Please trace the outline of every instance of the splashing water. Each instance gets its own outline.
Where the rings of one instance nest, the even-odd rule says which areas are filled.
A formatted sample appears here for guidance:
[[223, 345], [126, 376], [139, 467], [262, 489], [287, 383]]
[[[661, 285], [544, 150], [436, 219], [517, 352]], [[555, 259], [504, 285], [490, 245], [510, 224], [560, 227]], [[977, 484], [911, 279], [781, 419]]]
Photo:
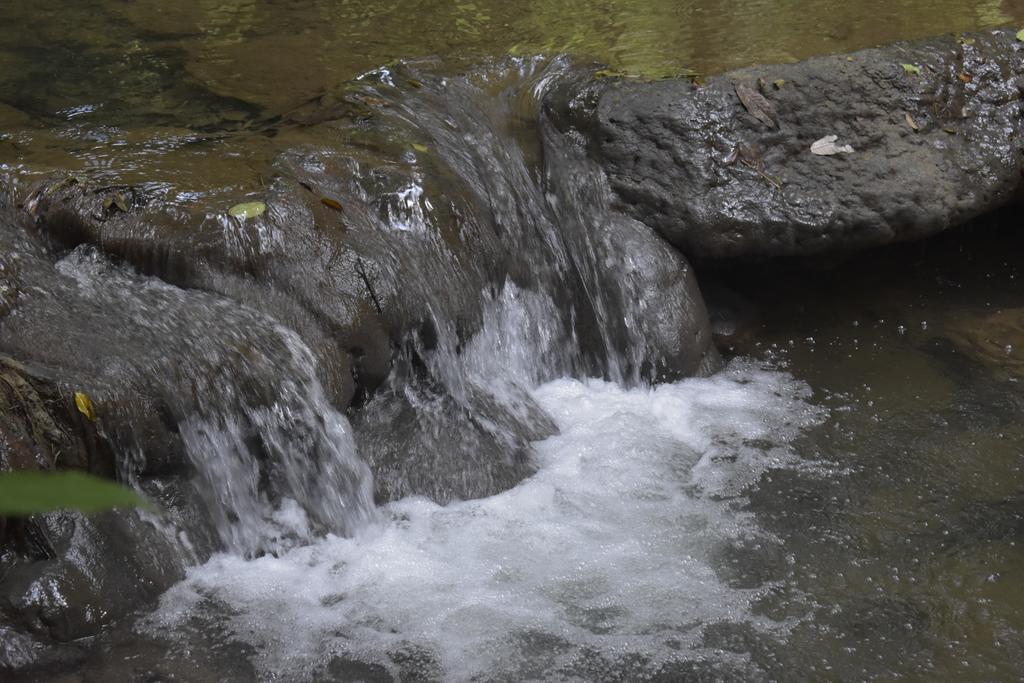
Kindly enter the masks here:
[[[109, 344], [123, 344], [149, 375], [143, 381], [157, 376], [166, 384], [167, 402], [179, 417], [178, 430], [195, 473], [194, 483], [223, 547], [244, 556], [276, 551], [315, 538], [318, 532], [352, 533], [374, 515], [369, 468], [357, 455], [348, 420], [331, 406], [318, 379], [312, 352], [295, 333], [256, 311], [218, 297], [177, 288], [114, 264], [92, 248], [78, 248], [56, 265], [96, 311], [113, 306], [124, 312], [133, 327], [109, 331]], [[141, 455], [126, 465], [140, 470], [146, 465]], [[135, 471], [126, 471], [121, 478], [133, 482]], [[141, 450], [128, 444], [126, 450], [138, 454]]]
[[[598, 652], [605, 662], [634, 661], [637, 676], [665, 671], [705, 655], [701, 634], [708, 623], [742, 624], [764, 637], [782, 637], [790, 624], [758, 615], [753, 605], [770, 585], [736, 589], [717, 575], [710, 560], [721, 547], [739, 539], [767, 536], [735, 506], [737, 492], [766, 469], [796, 461], [787, 444], [804, 428], [821, 420], [821, 412], [806, 403], [808, 388], [785, 375], [738, 362], [716, 377], [635, 390], [600, 381], [557, 380], [540, 387], [532, 395], [556, 420], [561, 433], [535, 445], [539, 472], [514, 489], [489, 498], [441, 507], [422, 498], [409, 498], [385, 507], [389, 521], [366, 528], [353, 539], [329, 536], [318, 543], [250, 561], [224, 554], [190, 572], [187, 580], [167, 593], [145, 627], [163, 632], [184, 628], [197, 614], [217, 615], [227, 635], [256, 647], [261, 675], [312, 677], [350, 660], [372, 663], [396, 675], [442, 677], [448, 680], [504, 680], [528, 678], [586, 678], [587, 660]], [[750, 665], [742, 656], [719, 653], [713, 659], [740, 672]]]
[[[330, 406], [314, 373], [315, 365], [311, 353], [294, 332], [276, 327], [290, 354], [290, 363], [269, 405], [244, 405], [240, 412], [224, 412], [212, 416], [192, 415], [180, 428], [190, 456], [202, 466], [197, 468], [200, 488], [206, 500], [217, 501], [209, 507], [227, 548], [243, 555], [259, 551], [276, 552], [297, 542], [312, 540], [318, 530], [328, 529], [349, 534], [373, 517], [370, 471], [358, 456], [348, 420]], [[270, 466], [277, 502], [268, 497], [264, 468]], [[253, 445], [252, 432], [258, 437]]]

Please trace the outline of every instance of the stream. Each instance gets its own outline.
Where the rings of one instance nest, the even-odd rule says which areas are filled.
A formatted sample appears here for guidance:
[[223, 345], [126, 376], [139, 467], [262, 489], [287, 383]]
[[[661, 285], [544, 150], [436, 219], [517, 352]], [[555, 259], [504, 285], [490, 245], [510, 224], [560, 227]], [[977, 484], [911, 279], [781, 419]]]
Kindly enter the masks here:
[[[0, 172], [15, 192], [63, 173], [79, 185], [137, 188], [120, 198], [149, 217], [123, 228], [108, 201], [98, 239], [72, 221], [53, 221], [46, 241], [11, 218], [14, 208], [0, 200], [0, 295], [7, 277], [27, 293], [10, 319], [0, 297], [1, 350], [49, 367], [55, 358], [76, 358], [67, 374], [125, 423], [159, 412], [135, 434], [110, 431], [120, 455], [118, 475], [170, 510], [125, 517], [154, 537], [152, 564], [179, 573], [120, 619], [85, 614], [96, 634], [63, 639], [59, 655], [0, 620], [0, 659], [14, 680], [423, 681], [1018, 681], [1024, 659], [1024, 281], [1016, 257], [1024, 245], [1012, 207], [932, 239], [850, 255], [762, 263], [686, 262], [634, 221], [611, 216], [612, 193], [599, 169], [557, 136], [539, 102], [580, 61], [651, 79], [710, 73], [944, 33], [1024, 23], [1021, 2], [713, 2], [436, 2], [73, 2], [44, 0], [0, 6]], [[87, 575], [107, 560], [100, 524], [85, 520], [68, 536], [74, 566]], [[228, 205], [268, 196], [268, 216], [248, 223], [224, 216]], [[51, 582], [26, 578], [40, 604], [83, 601]], [[344, 205], [343, 226], [323, 240], [304, 226], [334, 215], [332, 204]], [[182, 470], [144, 456], [167, 433]], [[701, 292], [721, 358], [700, 347]], [[345, 288], [357, 279], [369, 299], [356, 301]], [[37, 343], [40, 330], [59, 330], [53, 345]], [[379, 336], [391, 361], [372, 357]], [[338, 335], [357, 340], [339, 352]], [[317, 195], [308, 211], [302, 188]]]

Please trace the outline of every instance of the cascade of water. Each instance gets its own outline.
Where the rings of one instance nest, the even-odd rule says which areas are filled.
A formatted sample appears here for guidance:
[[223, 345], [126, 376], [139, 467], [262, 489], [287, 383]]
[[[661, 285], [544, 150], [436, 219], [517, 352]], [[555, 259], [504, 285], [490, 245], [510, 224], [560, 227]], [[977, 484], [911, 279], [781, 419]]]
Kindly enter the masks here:
[[[345, 243], [395, 347], [391, 375], [349, 423], [326, 398], [313, 350], [279, 319], [219, 295], [175, 287], [112, 264], [95, 250], [78, 247], [58, 267], [77, 292], [54, 295], [59, 304], [80, 300], [84, 327], [102, 324], [101, 311], [118, 310], [123, 327], [112, 331], [104, 358], [130, 358], [134, 381], [157, 384], [193, 470], [190, 479], [224, 550], [168, 594], [151, 624], [175, 637], [193, 616], [220, 621], [267, 655], [263, 673], [281, 676], [278, 643], [296, 650], [301, 675], [315, 676], [328, 649], [361, 662], [397, 662], [406, 647], [426, 647], [452, 679], [471, 679], [492, 668], [505, 678], [529, 677], [531, 662], [508, 649], [556, 640], [555, 659], [584, 657], [590, 648], [625, 647], [627, 653], [672, 663], [679, 648], [702, 648], [693, 626], [668, 620], [693, 607], [715, 619], [753, 620], [768, 634], [775, 625], [747, 614], [756, 591], [735, 591], [712, 574], [707, 560], [722, 543], [751, 532], [726, 504], [690, 495], [705, 456], [716, 451], [704, 432], [737, 431], [720, 445], [726, 459], [740, 460], [749, 439], [789, 439], [762, 399], [770, 391], [799, 403], [801, 386], [754, 371], [650, 391], [653, 382], [708, 371], [714, 364], [703, 306], [687, 264], [645, 227], [618, 214], [603, 172], [540, 106], [550, 88], [573, 73], [558, 61], [517, 60], [470, 75], [449, 79], [409, 65], [379, 70], [358, 84], [364, 96], [386, 102], [374, 124], [375, 143], [399, 139], [405, 147], [401, 161], [353, 155], [345, 161], [352, 177], [333, 181], [345, 206]], [[302, 215], [268, 209], [268, 224], [222, 226], [234, 241], [227, 248], [242, 263], [255, 252], [258, 272], [288, 247], [287, 221]], [[352, 151], [342, 143], [335, 148], [295, 151], [296, 164], [325, 179], [327, 163]], [[269, 566], [268, 576], [310, 576], [302, 597], [251, 574]], [[377, 510], [368, 460], [390, 496], [403, 500]], [[363, 123], [330, 120], [338, 139], [367, 133]], [[679, 515], [711, 520], [709, 538], [690, 534]], [[290, 608], [265, 596], [286, 595], [313, 621], [301, 626]], [[312, 186], [285, 159], [281, 184]], [[289, 636], [260, 626], [261, 622], [288, 624]], [[300, 286], [337, 281], [295, 278]], [[622, 586], [618, 596], [603, 597], [609, 585]], [[307, 296], [344, 296], [346, 292], [318, 291]], [[409, 494], [427, 493], [447, 508]], [[575, 382], [565, 376], [612, 381]], [[253, 607], [264, 600], [272, 614]]]
[[209, 508], [222, 538], [234, 552], [276, 551], [297, 541], [309, 541], [317, 531], [327, 530], [348, 535], [373, 516], [370, 471], [357, 455], [348, 420], [328, 403], [316, 375], [312, 355], [294, 332], [280, 327], [276, 328], [290, 355], [270, 404], [247, 404], [209, 414], [193, 414], [181, 426], [181, 433], [197, 469], [199, 485], [206, 500], [215, 502]]
[[[495, 289], [482, 291], [482, 340], [494, 336], [487, 326], [508, 327], [520, 311], [507, 305], [524, 290], [551, 303], [533, 307], [530, 326], [503, 339], [505, 352], [518, 359], [514, 373], [530, 385], [562, 375], [602, 375], [630, 386], [656, 379], [657, 351], [642, 335], [650, 326], [637, 285], [637, 260], [650, 265], [650, 245], [632, 235], [646, 229], [625, 225], [611, 209], [611, 194], [603, 174], [542, 118], [536, 131], [543, 95], [567, 70], [566, 63], [519, 59], [504, 67], [465, 78], [435, 78], [416, 72], [419, 84], [398, 114], [429, 139], [431, 150], [444, 166], [445, 175], [457, 179], [457, 189], [478, 212], [468, 220], [487, 226], [501, 253], [507, 279]], [[421, 341], [418, 350], [431, 371], [455, 397], [464, 397], [467, 383], [488, 383], [508, 374], [492, 365], [482, 375], [479, 363], [463, 359], [464, 339], [443, 301], [427, 296], [425, 306], [435, 337], [427, 349]], [[422, 186], [401, 189], [399, 201], [389, 203], [391, 227], [439, 239], [449, 230], [430, 210], [446, 197], [431, 198]], [[404, 271], [400, 276], [429, 282], [432, 272]], [[400, 259], [403, 266], [425, 263], [420, 255]]]
[[[373, 513], [370, 470], [357, 456], [348, 421], [330, 405], [318, 380], [313, 355], [297, 334], [259, 313], [212, 295], [180, 289], [112, 264], [92, 248], [79, 248], [59, 262], [56, 269], [74, 282], [73, 287], [93, 311], [118, 309], [126, 319], [121, 329], [107, 331], [108, 345], [131, 355], [140, 382], [159, 382], [178, 421], [177, 427], [195, 474], [194, 482], [223, 546], [242, 555], [278, 550], [297, 541], [307, 541], [322, 531], [350, 534]], [[55, 297], [66, 305], [73, 297], [57, 293]], [[135, 458], [135, 468], [145, 468], [145, 459]]]
[[[398, 293], [410, 316], [421, 316], [422, 325], [413, 325], [385, 391], [415, 413], [432, 451], [445, 449], [440, 435], [458, 430], [469, 441], [486, 434], [477, 452], [492, 442], [519, 453], [553, 428], [525, 392], [541, 383], [562, 376], [601, 376], [628, 386], [708, 371], [716, 359], [701, 331], [704, 309], [687, 264], [647, 229], [614, 211], [611, 191], [603, 173], [572, 138], [558, 131], [541, 108], [548, 90], [574, 74], [565, 62], [515, 59], [462, 77], [440, 77], [422, 63], [389, 67], [364, 76], [359, 85], [367, 99], [387, 102], [374, 123], [386, 140], [423, 140], [402, 158], [410, 169], [382, 191], [374, 168], [361, 169], [354, 175], [367, 177], [360, 200], [379, 207], [367, 231], [386, 244], [390, 259], [381, 270], [382, 289]], [[521, 468], [496, 488], [493, 470], [480, 458], [458, 469], [438, 460], [435, 469], [440, 479], [445, 467], [467, 482], [453, 497], [491, 494], [524, 475]], [[388, 438], [386, 421], [399, 418], [379, 401], [366, 412], [363, 444], [369, 451]], [[387, 487], [392, 496], [424, 491], [447, 499], [447, 492], [407, 482]], [[437, 453], [419, 453], [416, 458], [437, 459]]]
[[[401, 418], [416, 426], [415, 438], [392, 445], [399, 479], [411, 448], [433, 465], [391, 489], [397, 495], [426, 492], [441, 500], [481, 496], [507, 488], [530, 472], [529, 445], [557, 429], [528, 392], [541, 383], [563, 376], [601, 376], [629, 386], [661, 378], [669, 366], [682, 375], [707, 368], [686, 356], [703, 347], [686, 337], [703, 311], [680, 260], [645, 229], [616, 214], [604, 175], [541, 111], [546, 92], [571, 72], [564, 61], [514, 60], [457, 78], [439, 76], [423, 64], [381, 69], [346, 87], [391, 104], [382, 108], [370, 133], [362, 123], [328, 119], [339, 131], [384, 139], [420, 140], [398, 160], [351, 154], [352, 184], [359, 188], [363, 222], [344, 248], [372, 256], [376, 291], [396, 302], [389, 311], [402, 333], [389, 382], [361, 412], [368, 460]], [[246, 557], [283, 547], [325, 531], [351, 535], [373, 512], [370, 470], [357, 455], [351, 427], [326, 398], [313, 352], [282, 320], [215, 294], [176, 287], [114, 264], [93, 248], [78, 247], [56, 267], [63, 279], [36, 310], [48, 324], [71, 311], [83, 333], [73, 344], [97, 346], [91, 376], [127, 376], [170, 413], [160, 417], [180, 440], [193, 470], [193, 481], [222, 546]], [[289, 248], [288, 221], [303, 218], [285, 211], [273, 219], [240, 225], [224, 220], [203, 239], [221, 242], [226, 257], [257, 270]], [[122, 434], [122, 478], [129, 481], [146, 467], [144, 449]], [[105, 334], [95, 333], [110, 321], [112, 310], [122, 322]], [[355, 146], [343, 144], [326, 152], [344, 158]], [[101, 363], [116, 363], [119, 372], [107, 372]]]

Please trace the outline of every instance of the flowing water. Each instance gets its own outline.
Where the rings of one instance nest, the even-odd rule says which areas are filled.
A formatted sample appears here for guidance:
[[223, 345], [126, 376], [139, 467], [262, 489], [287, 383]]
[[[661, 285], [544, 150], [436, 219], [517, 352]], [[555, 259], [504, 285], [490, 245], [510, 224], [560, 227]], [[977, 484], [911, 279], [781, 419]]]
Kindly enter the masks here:
[[[753, 607], [772, 586], [733, 587], [714, 571], [714, 557], [731, 543], [770, 541], [755, 522], [728, 502], [768, 467], [800, 464], [788, 445], [802, 427], [819, 421], [821, 412], [805, 404], [806, 386], [781, 373], [764, 372], [750, 363], [739, 363], [714, 378], [633, 391], [600, 381], [559, 380], [539, 387], [534, 395], [558, 423], [560, 434], [536, 445], [538, 473], [513, 490], [486, 499], [440, 506], [423, 499], [409, 498], [386, 507], [387, 520], [349, 539], [332, 538], [277, 556], [250, 561], [224, 555], [191, 572], [188, 579], [165, 596], [145, 627], [161, 634], [184, 628], [200, 612], [259, 652], [254, 662], [261, 677], [309, 678], [362, 670], [353, 663], [371, 663], [379, 677], [387, 669], [411, 679], [496, 680], [605, 676], [641, 677], [698, 671], [735, 673], [756, 671], [744, 655], [719, 652], [703, 643], [706, 623], [742, 625], [766, 640], [781, 638], [796, 623], [757, 615]], [[749, 441], [772, 442], [769, 451], [747, 445]]]
[[[1024, 21], [1024, 5], [1008, 2], [658, 2], [290, 2], [44, 2], [0, 6], [0, 169], [28, 180], [56, 169], [110, 182], [155, 184], [169, 205], [217, 213], [262, 187], [280, 153], [298, 146], [352, 145], [360, 127], [274, 126], [355, 79], [363, 97], [390, 98], [393, 139], [371, 139], [410, 162], [386, 182], [359, 166], [353, 176], [388, 185], [389, 201], [374, 224], [394, 235], [393, 271], [382, 276], [431, 322], [431, 333], [416, 334], [380, 397], [360, 408], [363, 433], [385, 428], [399, 399], [438, 432], [457, 411], [484, 422], [495, 443], [528, 441], [533, 474], [508, 491], [442, 506], [415, 495], [375, 508], [366, 462], [375, 459], [373, 439], [359, 441], [319, 380], [322, 361], [286, 323], [215, 294], [174, 287], [79, 246], [58, 263], [59, 283], [34, 303], [40, 323], [117, 309], [122, 325], [104, 340], [144, 368], [138, 380], [179, 386], [178, 429], [220, 549], [137, 618], [111, 627], [68, 680], [822, 680], [1015, 680], [1024, 664], [1024, 478], [1020, 431], [1024, 293], [1012, 259], [1021, 238], [999, 223], [921, 246], [859, 257], [826, 272], [792, 269], [702, 273], [728, 366], [711, 377], [657, 384], [645, 343], [655, 330], [633, 272], [646, 250], [616, 253], [601, 222], [608, 191], [596, 171], [555, 143], [543, 149], [554, 177], [535, 178], [537, 97], [565, 64], [528, 56], [568, 51], [646, 77], [687, 74]], [[472, 271], [447, 252], [438, 185], [494, 219], [518, 248], [501, 287], [479, 290], [478, 330], [467, 340], [441, 273]], [[423, 363], [434, 383], [420, 385], [401, 372]], [[515, 434], [502, 420], [509, 415], [540, 428]], [[440, 438], [438, 452], [422, 454], [441, 470], [449, 464]], [[254, 235], [258, 248], [289, 240], [286, 235]], [[398, 76], [416, 85], [396, 95], [385, 87]], [[326, 153], [297, 160], [296, 167], [332, 160]], [[600, 331], [584, 344], [574, 332], [589, 325]], [[260, 462], [276, 463], [270, 488]], [[440, 58], [409, 67], [396, 59]]]

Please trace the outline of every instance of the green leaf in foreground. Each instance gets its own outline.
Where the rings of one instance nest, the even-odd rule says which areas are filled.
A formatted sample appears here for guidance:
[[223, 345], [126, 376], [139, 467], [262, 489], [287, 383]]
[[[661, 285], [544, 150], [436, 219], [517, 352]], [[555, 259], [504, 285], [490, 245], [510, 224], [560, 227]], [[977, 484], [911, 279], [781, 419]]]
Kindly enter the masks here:
[[1024, 42], [1024, 29], [1022, 29], [1016, 33], [1016, 37], [1018, 41], [1020, 41]]
[[901, 65], [906, 75], [910, 75], [912, 74], [917, 75], [921, 75], [921, 68], [917, 65], [905, 63]]
[[267, 208], [266, 203], [259, 201], [247, 202], [234, 205], [228, 211], [228, 215], [244, 220], [257, 217], [265, 213]]
[[19, 472], [0, 473], [0, 516], [21, 516], [67, 508], [87, 512], [96, 512], [116, 507], [141, 507], [152, 508], [151, 504], [134, 491], [114, 482], [80, 472]]

